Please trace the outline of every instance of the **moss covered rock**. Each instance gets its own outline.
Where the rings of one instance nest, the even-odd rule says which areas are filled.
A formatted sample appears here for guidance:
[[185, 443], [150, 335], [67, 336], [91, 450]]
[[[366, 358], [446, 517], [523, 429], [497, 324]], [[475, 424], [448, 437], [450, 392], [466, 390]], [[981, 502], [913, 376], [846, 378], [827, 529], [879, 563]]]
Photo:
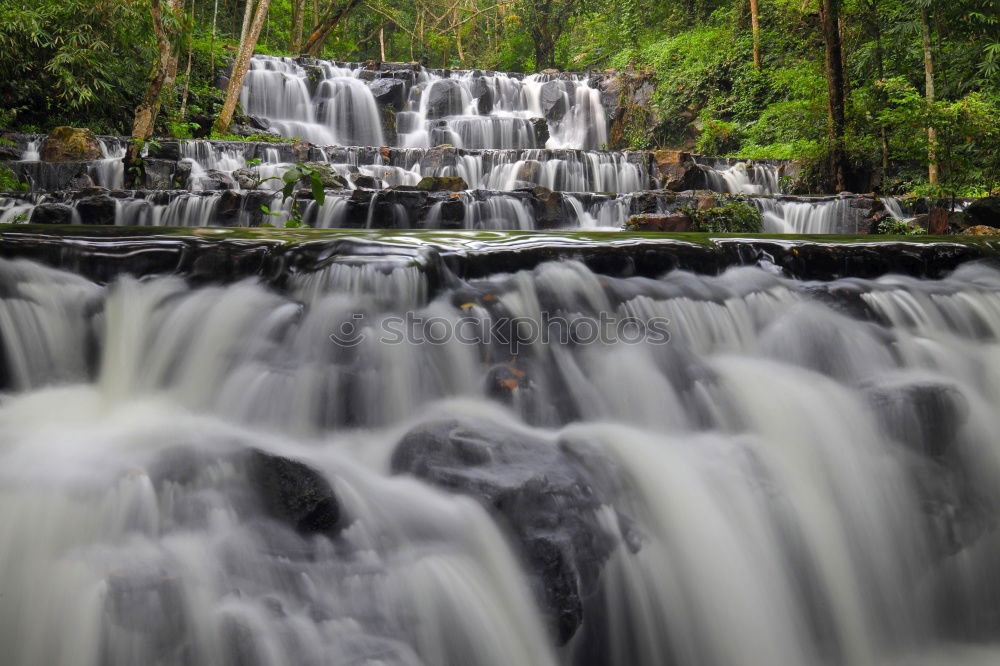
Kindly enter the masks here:
[[464, 179], [460, 177], [450, 177], [428, 176], [423, 178], [416, 186], [418, 190], [425, 191], [444, 191], [457, 192], [469, 189], [468, 185]]
[[54, 129], [45, 140], [41, 152], [42, 161], [59, 162], [66, 162], [99, 159], [101, 155], [100, 145], [96, 136], [92, 131], [86, 128], [77, 128], [61, 126]]
[[692, 219], [692, 231], [715, 233], [763, 233], [763, 222], [761, 212], [754, 205], [741, 201], [731, 201], [722, 204], [709, 207], [698, 206], [698, 209], [687, 211]]

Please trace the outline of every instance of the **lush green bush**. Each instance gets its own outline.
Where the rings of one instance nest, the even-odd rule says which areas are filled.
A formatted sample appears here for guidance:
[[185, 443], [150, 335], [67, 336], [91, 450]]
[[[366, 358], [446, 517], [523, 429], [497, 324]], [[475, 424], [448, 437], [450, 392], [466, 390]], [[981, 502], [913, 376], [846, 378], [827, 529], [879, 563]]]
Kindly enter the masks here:
[[762, 215], [758, 209], [751, 204], [741, 201], [730, 201], [717, 206], [702, 210], [684, 209], [692, 218], [692, 230], [701, 232], [714, 233], [763, 233]]

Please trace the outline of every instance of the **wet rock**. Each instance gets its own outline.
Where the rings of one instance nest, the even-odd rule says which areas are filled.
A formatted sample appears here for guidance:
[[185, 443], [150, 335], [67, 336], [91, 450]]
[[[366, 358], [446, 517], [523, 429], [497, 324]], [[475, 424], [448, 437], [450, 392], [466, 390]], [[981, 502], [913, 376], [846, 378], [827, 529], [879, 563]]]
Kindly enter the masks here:
[[[322, 182], [324, 189], [347, 189], [349, 186], [344, 177], [333, 169], [329, 164], [321, 162], [305, 162], [304, 166], [315, 171]], [[307, 187], [311, 186], [311, 179], [302, 179], [302, 184]]]
[[380, 189], [380, 182], [375, 178], [369, 175], [363, 174], [351, 174], [351, 180], [355, 185], [357, 187], [371, 189]]
[[568, 110], [568, 106], [566, 90], [564, 83], [556, 80], [547, 82], [542, 85], [540, 93], [540, 103], [541, 109], [545, 118], [550, 121], [557, 121], [562, 119]]
[[529, 190], [534, 206], [535, 211], [536, 225], [539, 229], [547, 229], [568, 226], [569, 221], [564, 208], [564, 202], [562, 194], [540, 185], [536, 185]]
[[258, 186], [259, 177], [253, 169], [247, 168], [242, 168], [234, 171], [232, 173], [233, 178], [235, 179], [241, 190], [250, 190], [254, 189]]
[[377, 103], [383, 106], [389, 106], [393, 108], [397, 111], [402, 111], [405, 105], [407, 93], [406, 86], [403, 81], [391, 78], [379, 78], [369, 83], [368, 85]]
[[424, 424], [408, 432], [397, 445], [390, 462], [393, 473], [408, 473], [439, 487], [475, 498], [509, 528], [520, 550], [551, 630], [561, 645], [570, 640], [584, 620], [585, 601], [597, 591], [601, 570], [617, 540], [606, 532], [598, 517], [603, 504], [595, 493], [586, 470], [563, 449], [526, 432], [516, 431], [498, 423], [451, 419]]
[[416, 187], [421, 191], [440, 191], [459, 192], [469, 189], [468, 185], [464, 179], [460, 177], [446, 176], [426, 176], [420, 180]]
[[[144, 186], [149, 189], [166, 190], [175, 188], [175, 181], [174, 177], [178, 162], [162, 159], [144, 159], [143, 164]], [[217, 187], [212, 185], [216, 180], [212, 178], [210, 170], [203, 178], [203, 186], [207, 189], [228, 189], [221, 186]], [[228, 174], [224, 174], [224, 180], [230, 183], [228, 187], [232, 187], [232, 180]], [[220, 175], [220, 172], [213, 172]]]
[[477, 110], [480, 115], [489, 115], [492, 113], [494, 106], [494, 100], [492, 90], [486, 89], [476, 100], [476, 106]]
[[679, 212], [671, 214], [642, 214], [633, 216], [626, 222], [625, 229], [629, 231], [662, 232], [689, 232], [693, 230], [693, 222], [691, 216], [683, 212]]
[[147, 155], [148, 158], [157, 159], [172, 160], [176, 161], [181, 159], [181, 145], [179, 140], [161, 140], [157, 142], [153, 142], [148, 146]]
[[80, 217], [82, 224], [97, 225], [113, 225], [115, 220], [117, 205], [114, 199], [105, 194], [100, 194], [79, 199], [76, 205], [76, 210]]
[[21, 149], [16, 145], [4, 145], [0, 144], [0, 161], [16, 161], [21, 159], [22, 153]]
[[695, 189], [704, 185], [704, 175], [695, 162], [690, 153], [680, 151], [659, 150], [653, 151], [652, 156], [656, 169], [656, 173], [663, 189], [677, 192]]
[[548, 125], [544, 118], [532, 118], [528, 121], [531, 126], [534, 136], [536, 147], [544, 148], [550, 136]]
[[461, 114], [463, 110], [462, 95], [462, 87], [458, 81], [453, 79], [443, 79], [433, 83], [423, 94], [428, 95], [426, 110], [427, 118], [432, 119], [442, 118], [446, 116]]
[[236, 182], [232, 175], [228, 173], [216, 170], [208, 170], [201, 177], [201, 187], [205, 190], [231, 190], [235, 188]]
[[97, 159], [101, 158], [100, 145], [96, 136], [90, 129], [61, 126], [56, 128], [46, 137], [41, 150], [41, 160], [48, 162], [66, 162]]
[[252, 115], [248, 115], [243, 119], [246, 125], [261, 132], [270, 133], [272, 126], [270, 122], [265, 118]]
[[299, 162], [306, 162], [311, 160], [314, 147], [314, 145], [308, 142], [300, 140], [295, 140], [291, 145], [291, 150], [294, 157], [294, 161]]
[[965, 210], [966, 215], [969, 219], [971, 225], [978, 226], [1000, 227], [1000, 197], [990, 197], [973, 201]]
[[266, 511], [274, 518], [289, 525], [299, 532], [305, 534], [320, 534], [332, 536], [343, 526], [340, 504], [330, 484], [320, 473], [301, 462], [255, 450], [249, 454], [247, 465], [248, 477]]
[[968, 403], [960, 388], [947, 382], [927, 380], [923, 381], [889, 380], [866, 388], [866, 395], [874, 413], [882, 426], [892, 438], [922, 454], [938, 458], [947, 454], [952, 448], [957, 435], [968, 416]]
[[54, 203], [44, 203], [36, 206], [32, 211], [29, 223], [33, 224], [64, 225], [73, 224], [74, 212], [72, 207], [64, 204]]

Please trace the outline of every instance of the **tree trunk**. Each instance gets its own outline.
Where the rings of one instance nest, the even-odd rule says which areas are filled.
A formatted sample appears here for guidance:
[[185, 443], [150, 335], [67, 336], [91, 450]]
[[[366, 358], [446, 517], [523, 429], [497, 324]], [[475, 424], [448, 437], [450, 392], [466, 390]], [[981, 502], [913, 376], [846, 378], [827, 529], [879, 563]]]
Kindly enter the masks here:
[[[876, 43], [876, 58], [879, 81], [885, 81], [884, 53], [882, 43], [882, 36], [880, 24], [880, 17], [877, 0], [871, 0], [872, 21]], [[888, 129], [885, 124], [880, 124], [880, 138], [882, 157], [882, 170], [884, 175], [887, 171], [889, 166], [889, 157], [890, 153], [889, 144], [889, 134]], [[883, 90], [879, 90], [877, 97], [883, 107], [887, 104], [886, 96]]]
[[291, 28], [290, 51], [294, 54], [299, 54], [302, 44], [304, 20], [306, 11], [306, 0], [292, 0], [291, 5], [292, 12], [291, 19]]
[[[921, 13], [921, 20], [923, 51], [925, 74], [926, 99], [929, 114], [933, 112], [935, 100], [934, 68], [931, 47], [931, 38], [928, 11], [922, 8]], [[933, 120], [929, 117], [927, 130], [928, 142], [928, 171], [929, 183], [933, 185], [939, 182], [939, 168], [937, 156], [938, 148], [937, 131], [933, 124]]]
[[244, 13], [243, 20], [241, 25], [240, 44], [241, 45], [245, 42], [247, 33], [249, 29], [251, 18], [253, 15], [253, 8], [254, 0], [247, 0], [244, 9]]
[[[270, 0], [258, 0], [256, 12], [251, 25], [246, 32], [246, 37], [240, 44], [233, 66], [224, 103], [215, 124], [214, 128], [219, 134], [223, 134], [229, 129], [242, 89], [243, 81], [250, 64], [250, 60], [267, 16]], [[252, 4], [254, 0], [247, 0], [248, 6]]]
[[325, 11], [313, 29], [302, 50], [306, 54], [311, 57], [318, 57], [324, 42], [332, 31], [349, 13], [361, 0], [348, 0], [339, 6], [332, 0]]
[[217, 23], [218, 9], [218, 0], [214, 0], [214, 4], [212, 24], [212, 31], [210, 41], [210, 73], [214, 86], [215, 68], [215, 53], [214, 49]]
[[[171, 78], [176, 76], [177, 57], [163, 23], [160, 0], [151, 0], [150, 8], [154, 34], [156, 38], [158, 49], [158, 57], [155, 69], [142, 99], [136, 107], [129, 144], [124, 159], [125, 183], [131, 187], [137, 186], [143, 180], [143, 172], [140, 157], [145, 142], [151, 138], [161, 104], [160, 100], [163, 88], [172, 86]], [[172, 0], [167, 9], [182, 9], [183, 0]]]
[[757, 70], [760, 70], [761, 66], [760, 34], [759, 15], [758, 0], [749, 0], [751, 19], [753, 42], [753, 55], [754, 65]]
[[844, 137], [846, 124], [845, 115], [844, 84], [845, 80], [839, 26], [839, 7], [841, 0], [821, 0], [821, 17], [823, 36], [825, 44], [825, 64], [828, 92], [828, 129], [830, 149], [830, 174], [834, 190], [838, 192], [846, 190], [846, 157], [844, 143]]
[[385, 43], [384, 30], [384, 26], [379, 28], [380, 62], [385, 62], [386, 60]]

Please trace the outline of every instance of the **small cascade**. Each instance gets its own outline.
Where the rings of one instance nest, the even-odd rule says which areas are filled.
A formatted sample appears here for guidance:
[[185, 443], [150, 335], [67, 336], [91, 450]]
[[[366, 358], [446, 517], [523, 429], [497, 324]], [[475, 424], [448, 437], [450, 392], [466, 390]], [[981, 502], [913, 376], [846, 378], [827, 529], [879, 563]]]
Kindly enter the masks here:
[[40, 156], [41, 146], [43, 139], [41, 138], [30, 138], [26, 143], [20, 158], [23, 161], [40, 161]]
[[122, 160], [125, 156], [127, 148], [127, 142], [117, 137], [99, 137], [99, 142], [102, 158], [94, 161], [88, 166], [88, 172], [95, 185], [109, 189], [122, 189], [124, 181], [124, 164]]
[[707, 181], [708, 189], [723, 193], [762, 194], [772, 195], [781, 193], [778, 167], [764, 163], [755, 162], [751, 163], [739, 162], [734, 164], [720, 163], [716, 160], [706, 160], [701, 157], [698, 165], [705, 175]]
[[815, 200], [786, 200], [774, 198], [751, 198], [752, 202], [762, 213], [765, 232], [772, 233], [799, 234], [846, 234], [867, 233], [868, 226], [863, 210], [855, 206], [850, 198], [831, 198]]
[[355, 76], [359, 70], [337, 67], [330, 63], [321, 63], [310, 67], [309, 71], [289, 59], [266, 56], [255, 56], [246, 77], [240, 101], [247, 113], [265, 119], [272, 129], [284, 136], [300, 138], [318, 145], [377, 146], [384, 144], [380, 115], [373, 96], [366, 84]]

